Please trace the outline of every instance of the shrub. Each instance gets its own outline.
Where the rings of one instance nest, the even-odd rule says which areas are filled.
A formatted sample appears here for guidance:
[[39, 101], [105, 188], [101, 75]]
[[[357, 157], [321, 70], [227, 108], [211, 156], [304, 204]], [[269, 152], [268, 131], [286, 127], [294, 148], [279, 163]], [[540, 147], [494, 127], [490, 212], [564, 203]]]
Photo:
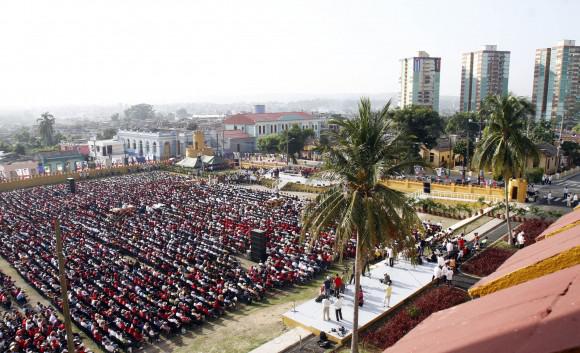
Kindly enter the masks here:
[[505, 249], [492, 247], [483, 251], [467, 262], [461, 265], [461, 270], [466, 273], [481, 277], [486, 276], [492, 273], [511, 256], [512, 256], [515, 251], [514, 249]]
[[450, 287], [440, 287], [430, 289], [408, 303], [392, 317], [388, 319], [380, 326], [364, 334], [362, 338], [363, 342], [374, 346], [382, 350], [388, 348], [394, 344], [422, 321], [435, 312], [449, 308], [467, 301], [468, 297], [466, 293], [458, 289]]
[[542, 168], [534, 168], [527, 171], [526, 172], [526, 179], [527, 179], [529, 183], [537, 183], [541, 182], [544, 172]]
[[538, 219], [529, 219], [524, 221], [517, 229], [513, 234], [517, 234], [521, 231], [524, 231], [525, 242], [524, 245], [527, 246], [535, 243], [535, 238], [540, 234], [546, 229], [547, 229], [550, 223], [544, 220]]

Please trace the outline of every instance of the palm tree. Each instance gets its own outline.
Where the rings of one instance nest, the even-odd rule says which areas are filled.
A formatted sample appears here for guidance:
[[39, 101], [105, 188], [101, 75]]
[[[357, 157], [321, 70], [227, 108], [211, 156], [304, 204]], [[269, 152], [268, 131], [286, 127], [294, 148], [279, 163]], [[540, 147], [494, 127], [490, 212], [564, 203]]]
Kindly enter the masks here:
[[340, 182], [318, 197], [304, 209], [302, 235], [310, 234], [312, 242], [317, 239], [321, 231], [332, 225], [336, 227], [336, 248], [341, 255], [345, 245], [351, 238], [356, 238], [354, 312], [351, 353], [358, 353], [358, 298], [360, 290], [360, 279], [362, 267], [372, 247], [380, 243], [392, 246], [398, 251], [408, 250], [408, 255], [412, 257], [413, 242], [409, 235], [419, 221], [414, 209], [409, 205], [403, 193], [388, 188], [381, 181], [382, 177], [404, 167], [398, 160], [402, 144], [397, 143], [400, 136], [391, 126], [389, 119], [390, 101], [378, 112], [372, 112], [369, 99], [364, 98], [360, 100], [358, 117], [350, 120], [331, 120], [331, 123], [339, 126], [339, 131], [332, 133], [333, 142], [325, 151], [325, 172]]
[[40, 115], [42, 117], [36, 120], [39, 122], [39, 130], [44, 147], [45, 146], [52, 146], [54, 143], [54, 127], [55, 119], [53, 115], [48, 112], [46, 112]]
[[478, 170], [491, 170], [495, 177], [502, 176], [505, 182], [504, 191], [505, 212], [508, 228], [508, 243], [512, 245], [512, 231], [509, 216], [508, 185], [511, 177], [519, 177], [523, 174], [528, 157], [538, 159], [538, 154], [536, 146], [525, 134], [527, 119], [531, 107], [527, 99], [508, 95], [506, 96], [488, 96], [484, 102], [484, 110], [487, 115], [487, 123], [482, 140], [478, 144], [474, 155], [473, 162]]

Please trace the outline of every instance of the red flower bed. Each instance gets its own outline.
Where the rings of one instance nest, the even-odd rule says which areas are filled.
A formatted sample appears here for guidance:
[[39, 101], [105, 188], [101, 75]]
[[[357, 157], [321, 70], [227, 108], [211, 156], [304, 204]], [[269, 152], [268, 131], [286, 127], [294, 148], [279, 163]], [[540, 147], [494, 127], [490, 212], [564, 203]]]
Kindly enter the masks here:
[[531, 219], [529, 220], [525, 220], [517, 229], [517, 230], [513, 233], [517, 235], [520, 231], [524, 231], [525, 242], [523, 246], [527, 246], [535, 243], [535, 238], [540, 234], [546, 229], [547, 229], [550, 223], [543, 220], [537, 219]]
[[485, 250], [467, 262], [461, 265], [461, 271], [465, 273], [481, 277], [486, 276], [492, 273], [511, 256], [515, 253], [515, 250], [491, 247]]
[[449, 308], [467, 301], [468, 297], [466, 293], [458, 289], [450, 287], [437, 287], [429, 290], [404, 306], [392, 317], [387, 320], [383, 325], [370, 332], [365, 333], [362, 339], [365, 344], [370, 344], [381, 349], [385, 349], [393, 345], [407, 333], [430, 315], [435, 312]]

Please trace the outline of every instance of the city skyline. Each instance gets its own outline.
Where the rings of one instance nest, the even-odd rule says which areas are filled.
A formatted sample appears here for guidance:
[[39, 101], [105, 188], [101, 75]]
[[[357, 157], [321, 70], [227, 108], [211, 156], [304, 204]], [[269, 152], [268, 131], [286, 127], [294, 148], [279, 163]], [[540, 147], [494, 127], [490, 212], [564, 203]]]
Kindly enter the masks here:
[[419, 1], [399, 2], [297, 1], [273, 5], [266, 1], [227, 2], [223, 1], [187, 3], [177, 1], [165, 3], [128, 1], [121, 3], [106, 1], [96, 3], [64, 1], [45, 2], [20, 2], [7, 4], [0, 15], [0, 37], [5, 47], [0, 63], [3, 73], [0, 83], [0, 108], [47, 105], [131, 103], [148, 102], [155, 104], [179, 102], [261, 100], [288, 95], [328, 96], [350, 94], [371, 94], [399, 91], [400, 60], [422, 50], [442, 59], [440, 96], [460, 96], [461, 55], [490, 43], [511, 52], [510, 83], [509, 90], [516, 94], [531, 97], [532, 93], [535, 50], [565, 39], [579, 40], [580, 28], [574, 25], [574, 16], [580, 9], [578, 2], [561, 0], [550, 3], [552, 17], [544, 16], [544, 2], [536, 1], [517, 2], [483, 1], [470, 2], [450, 1], [434, 3]]

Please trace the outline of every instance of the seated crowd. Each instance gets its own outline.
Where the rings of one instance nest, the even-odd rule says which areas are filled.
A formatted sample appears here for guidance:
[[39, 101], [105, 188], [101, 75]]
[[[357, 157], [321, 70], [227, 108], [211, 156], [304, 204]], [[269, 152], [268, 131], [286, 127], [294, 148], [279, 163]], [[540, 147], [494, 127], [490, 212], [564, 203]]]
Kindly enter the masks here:
[[[334, 258], [332, 230], [327, 231], [318, 242], [300, 241], [299, 216], [303, 203], [300, 199], [285, 197], [280, 207], [269, 207], [267, 201], [273, 197], [271, 193], [254, 191], [223, 184], [208, 185], [166, 173], [154, 172], [82, 182], [77, 184], [77, 194], [69, 194], [63, 184], [4, 193], [1, 201], [0, 228], [0, 253], [25, 279], [58, 308], [62, 308], [52, 220], [56, 218], [61, 220], [67, 263], [66, 271], [69, 283], [68, 295], [73, 321], [107, 352], [130, 351], [146, 342], [156, 341], [161, 334], [168, 336], [217, 317], [242, 302], [247, 303], [261, 299], [269, 288], [307, 282], [317, 273], [326, 268]], [[268, 259], [245, 271], [234, 255], [247, 252], [250, 244], [250, 229], [266, 230]], [[346, 253], [355, 251], [351, 243]], [[39, 352], [52, 352], [57, 350], [39, 350]]]

